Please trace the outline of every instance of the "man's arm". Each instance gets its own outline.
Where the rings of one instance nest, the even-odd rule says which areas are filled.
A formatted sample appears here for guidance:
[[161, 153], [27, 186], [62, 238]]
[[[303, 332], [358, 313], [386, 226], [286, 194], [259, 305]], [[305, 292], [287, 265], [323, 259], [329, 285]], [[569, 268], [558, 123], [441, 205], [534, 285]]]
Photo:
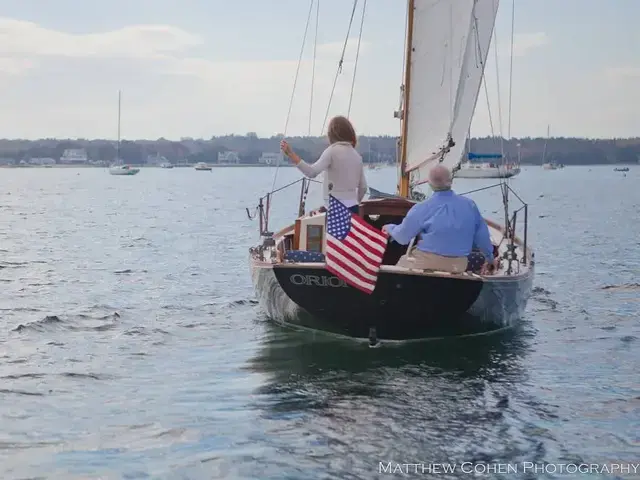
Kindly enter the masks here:
[[474, 246], [481, 250], [484, 255], [487, 262], [492, 263], [494, 258], [493, 253], [493, 245], [491, 241], [488, 227], [476, 204], [474, 202], [474, 209], [476, 217], [476, 228], [474, 238]]
[[423, 227], [423, 216], [420, 211], [425, 209], [425, 204], [415, 204], [408, 212], [400, 225], [390, 224], [386, 225], [382, 228], [397, 242], [403, 245], [408, 245], [412, 239], [422, 231]]

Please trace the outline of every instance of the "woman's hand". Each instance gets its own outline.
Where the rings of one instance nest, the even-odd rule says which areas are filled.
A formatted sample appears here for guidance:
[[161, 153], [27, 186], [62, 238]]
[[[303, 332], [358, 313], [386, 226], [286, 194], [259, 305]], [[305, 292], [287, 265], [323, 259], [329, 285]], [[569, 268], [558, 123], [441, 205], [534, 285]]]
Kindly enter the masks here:
[[289, 144], [285, 141], [287, 140], [282, 140], [280, 143], [280, 147], [282, 152], [287, 156], [290, 157], [293, 153], [293, 151]]
[[322, 206], [318, 208], [318, 209], [310, 211], [309, 214], [310, 216], [314, 216], [319, 214], [324, 213], [327, 211], [325, 207], [323, 206]]

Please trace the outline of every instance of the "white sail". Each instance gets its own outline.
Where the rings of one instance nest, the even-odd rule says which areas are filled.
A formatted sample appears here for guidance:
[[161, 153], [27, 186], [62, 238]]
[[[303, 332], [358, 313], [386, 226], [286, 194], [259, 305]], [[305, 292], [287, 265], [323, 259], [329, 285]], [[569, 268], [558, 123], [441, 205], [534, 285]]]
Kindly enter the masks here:
[[461, 162], [465, 149], [464, 140], [468, 134], [479, 94], [492, 38], [499, 0], [476, 0], [472, 18], [471, 33], [467, 38], [467, 43], [455, 108], [455, 116], [451, 131], [451, 136], [457, 144], [450, 149], [445, 158], [446, 165], [451, 168], [457, 167]]
[[[413, 185], [426, 181], [430, 168], [442, 159], [445, 166], [452, 169], [458, 166], [462, 158], [466, 136], [475, 109], [494, 26], [499, 0], [416, 0], [413, 16], [412, 48], [410, 67], [410, 87], [407, 105], [406, 163], [405, 172], [411, 172]], [[449, 138], [455, 142], [455, 146], [449, 146]]]

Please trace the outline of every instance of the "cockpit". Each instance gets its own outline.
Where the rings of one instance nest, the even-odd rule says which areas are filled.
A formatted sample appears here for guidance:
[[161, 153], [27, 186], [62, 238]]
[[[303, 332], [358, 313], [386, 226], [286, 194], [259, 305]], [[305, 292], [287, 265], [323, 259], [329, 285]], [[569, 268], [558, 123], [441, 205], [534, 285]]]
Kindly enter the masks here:
[[[326, 245], [325, 225], [326, 217], [326, 212], [309, 214], [295, 220], [292, 232], [290, 228], [280, 233], [285, 236], [278, 246], [280, 257], [284, 260], [299, 262], [323, 262]], [[386, 224], [393, 223], [400, 224], [407, 212], [415, 203], [409, 200], [398, 198], [386, 198], [384, 199], [373, 199], [362, 202], [359, 207], [359, 215], [368, 223], [376, 228], [380, 229]], [[407, 246], [398, 244], [394, 242], [390, 242], [385, 253], [382, 265], [395, 265], [400, 258], [407, 251]]]

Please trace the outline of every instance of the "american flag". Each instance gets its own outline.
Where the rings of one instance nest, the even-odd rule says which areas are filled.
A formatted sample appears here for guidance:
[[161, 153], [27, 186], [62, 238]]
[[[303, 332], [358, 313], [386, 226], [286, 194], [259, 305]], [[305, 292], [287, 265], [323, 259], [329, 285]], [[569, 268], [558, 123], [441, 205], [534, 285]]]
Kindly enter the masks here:
[[327, 270], [343, 280], [348, 284], [366, 293], [370, 294], [374, 291], [380, 266], [387, 246], [387, 237], [379, 230], [366, 223], [361, 217], [353, 213], [342, 203], [334, 197], [330, 196], [327, 217], [327, 231], [326, 260]]

